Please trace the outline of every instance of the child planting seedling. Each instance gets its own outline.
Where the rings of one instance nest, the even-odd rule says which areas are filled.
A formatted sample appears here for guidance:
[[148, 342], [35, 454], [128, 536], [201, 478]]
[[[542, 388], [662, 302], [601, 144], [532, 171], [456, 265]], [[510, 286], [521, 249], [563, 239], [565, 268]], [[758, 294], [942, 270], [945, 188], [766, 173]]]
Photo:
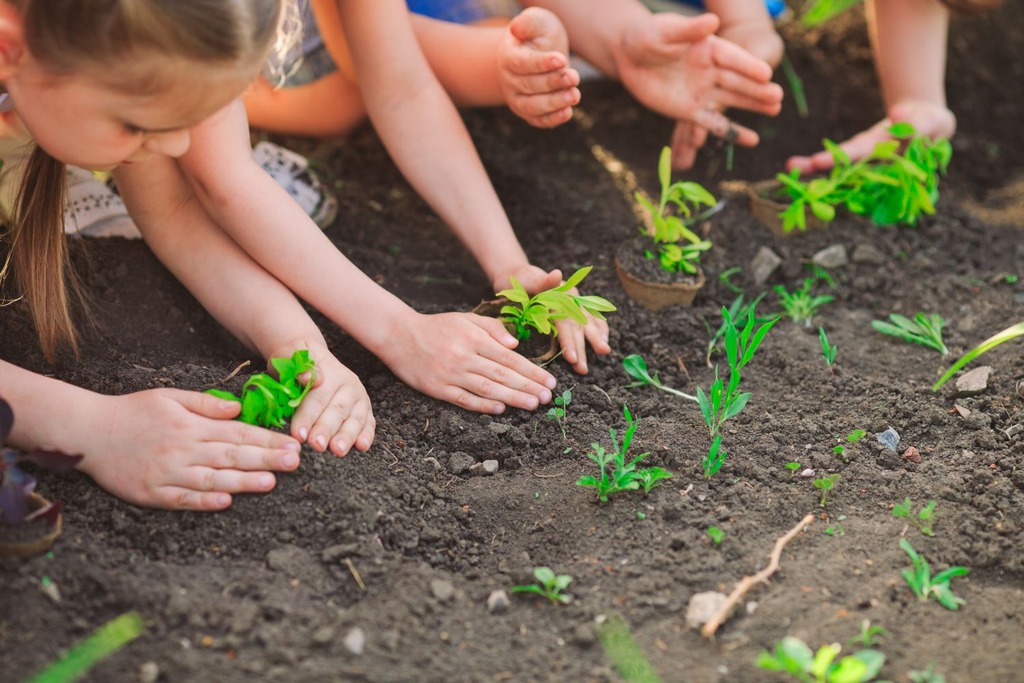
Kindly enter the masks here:
[[562, 285], [531, 296], [516, 278], [511, 278], [512, 287], [498, 292], [497, 296], [506, 298], [510, 303], [501, 307], [500, 318], [512, 334], [520, 341], [528, 339], [533, 329], [543, 335], [558, 336], [553, 322], [563, 319], [570, 319], [582, 325], [587, 324], [587, 313], [603, 321], [603, 313], [616, 310], [615, 306], [604, 298], [592, 295], [582, 296], [570, 292], [591, 272], [593, 266], [586, 266], [578, 270]]
[[654, 467], [637, 470], [636, 464], [649, 454], [644, 453], [627, 462], [626, 455], [633, 438], [637, 425], [627, 407], [623, 406], [623, 412], [627, 422], [627, 427], [620, 445], [614, 428], [609, 429], [613, 450], [609, 452], [599, 444], [593, 443], [588, 457], [599, 465], [599, 476], [584, 475], [576, 482], [578, 486], [594, 488], [597, 493], [599, 502], [607, 502], [610, 495], [623, 491], [636, 490], [643, 487], [647, 494], [660, 480], [670, 477], [671, 473], [659, 467]]
[[[227, 391], [216, 389], [209, 389], [206, 393], [228, 400], [240, 402], [242, 406], [238, 419], [245, 423], [267, 427], [281, 428], [292, 416], [315, 382], [315, 364], [306, 349], [295, 352], [290, 358], [271, 358], [270, 363], [278, 374], [278, 380], [266, 373], [258, 373], [251, 376], [243, 386], [241, 398]], [[309, 373], [309, 378], [304, 385], [299, 383], [299, 377]]]

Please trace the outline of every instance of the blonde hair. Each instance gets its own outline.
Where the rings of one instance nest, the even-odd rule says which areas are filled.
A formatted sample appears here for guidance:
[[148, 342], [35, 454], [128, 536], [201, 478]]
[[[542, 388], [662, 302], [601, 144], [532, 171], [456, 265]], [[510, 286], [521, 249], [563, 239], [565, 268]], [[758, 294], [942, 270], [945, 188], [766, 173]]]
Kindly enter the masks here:
[[[165, 67], [168, 59], [213, 64], [254, 75], [277, 37], [284, 4], [290, 0], [7, 0], [21, 15], [26, 47], [36, 61], [55, 76], [85, 73], [103, 85], [122, 92], [152, 94], [170, 86], [177, 70]], [[7, 253], [0, 279], [10, 270], [16, 287], [27, 303], [46, 359], [52, 362], [60, 345], [68, 345], [76, 354], [78, 349], [70, 299], [83, 300], [81, 289], [71, 269], [67, 243], [62, 228], [63, 203], [66, 194], [64, 165], [37, 146], [31, 153], [6, 236]]]

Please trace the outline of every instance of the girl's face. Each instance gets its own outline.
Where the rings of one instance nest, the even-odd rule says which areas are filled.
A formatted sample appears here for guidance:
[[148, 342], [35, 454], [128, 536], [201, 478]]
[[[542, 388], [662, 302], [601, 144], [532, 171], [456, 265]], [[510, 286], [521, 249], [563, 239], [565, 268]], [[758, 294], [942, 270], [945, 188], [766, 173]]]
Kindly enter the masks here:
[[179, 157], [187, 151], [190, 141], [188, 129], [220, 110], [241, 94], [249, 81], [236, 70], [185, 63], [171, 64], [160, 68], [175, 69], [175, 85], [154, 95], [133, 95], [110, 87], [87, 75], [53, 76], [27, 56], [5, 83], [18, 117], [39, 146], [55, 158], [68, 164], [94, 170], [108, 170], [122, 164], [139, 162], [156, 155]]

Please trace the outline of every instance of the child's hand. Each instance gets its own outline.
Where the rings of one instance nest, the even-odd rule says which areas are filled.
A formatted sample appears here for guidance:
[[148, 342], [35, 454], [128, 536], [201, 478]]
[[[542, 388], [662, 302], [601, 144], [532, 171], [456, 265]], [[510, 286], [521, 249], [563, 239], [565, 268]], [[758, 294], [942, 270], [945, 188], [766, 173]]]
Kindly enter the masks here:
[[501, 92], [507, 104], [512, 111], [533, 126], [544, 128], [555, 127], [571, 119], [573, 106], [580, 102], [579, 74], [568, 66], [568, 40], [564, 27], [554, 14], [541, 8], [527, 8], [509, 23], [497, 53]]
[[509, 406], [531, 410], [550, 401], [556, 382], [553, 376], [513, 350], [518, 342], [497, 319], [462, 313], [448, 313], [429, 315], [417, 313], [405, 320], [391, 337], [389, 346], [379, 355], [392, 371], [410, 386], [428, 395], [454, 404], [465, 409], [482, 413], [501, 414]]
[[79, 467], [107, 491], [133, 504], [149, 507], [210, 511], [225, 509], [232, 503], [232, 493], [264, 493], [274, 488], [276, 482], [272, 472], [294, 471], [299, 465], [300, 444], [288, 435], [235, 421], [241, 407], [239, 403], [200, 393], [173, 389], [154, 389], [127, 395], [96, 397], [95, 408], [89, 408], [89, 429], [82, 432], [81, 450], [85, 455]]
[[[676, 134], [676, 140], [692, 147], [702, 145], [708, 133], [725, 138], [734, 136], [736, 145], [755, 146], [760, 139], [753, 130], [732, 123], [722, 112], [727, 108], [741, 108], [774, 116], [780, 111], [783, 93], [780, 86], [771, 82], [772, 67], [736, 45], [713, 35], [720, 25], [716, 16], [707, 14], [696, 17], [685, 17], [672, 13], [653, 15], [626, 31], [616, 60], [620, 78], [627, 89], [643, 104], [652, 110], [686, 124]], [[691, 162], [696, 148], [674, 150], [673, 163], [679, 169]]]
[[[360, 451], [367, 451], [372, 444], [375, 432], [375, 419], [372, 412], [370, 400], [359, 378], [336, 358], [323, 343], [304, 340], [286, 345], [278, 352], [271, 353], [271, 357], [290, 357], [296, 350], [308, 349], [315, 364], [315, 376], [314, 385], [292, 417], [290, 429], [292, 435], [321, 453], [328, 449], [338, 457], [346, 455], [352, 447]], [[308, 377], [299, 377], [301, 382], [308, 381]]]
[[[904, 122], [912, 124], [918, 133], [933, 139], [952, 137], [956, 129], [956, 120], [954, 114], [945, 106], [924, 102], [903, 102], [889, 108], [889, 116], [880, 121], [870, 128], [841, 143], [840, 147], [849, 155], [852, 161], [856, 161], [870, 154], [876, 143], [892, 139], [887, 130], [895, 123]], [[831, 170], [834, 164], [831, 153], [824, 150], [810, 156], [794, 156], [787, 160], [786, 165], [787, 169], [799, 168], [803, 175]]]
[[784, 53], [784, 44], [782, 39], [775, 29], [773, 22], [766, 12], [762, 12], [754, 16], [744, 16], [728, 22], [724, 20], [717, 35], [722, 38], [738, 46], [754, 57], [764, 61], [774, 68], [780, 63]]
[[[571, 320], [564, 319], [555, 322], [555, 326], [558, 331], [557, 338], [565, 360], [580, 374], [587, 374], [588, 370], [586, 348], [587, 341], [598, 355], [608, 355], [611, 350], [608, 344], [608, 326], [606, 321], [597, 319], [587, 314], [588, 322], [584, 327]], [[563, 284], [562, 273], [557, 269], [547, 273], [537, 266], [527, 266], [511, 274], [507, 282], [496, 283], [496, 292], [511, 285], [510, 278], [515, 277], [531, 295]], [[579, 294], [574, 287], [570, 292]]]

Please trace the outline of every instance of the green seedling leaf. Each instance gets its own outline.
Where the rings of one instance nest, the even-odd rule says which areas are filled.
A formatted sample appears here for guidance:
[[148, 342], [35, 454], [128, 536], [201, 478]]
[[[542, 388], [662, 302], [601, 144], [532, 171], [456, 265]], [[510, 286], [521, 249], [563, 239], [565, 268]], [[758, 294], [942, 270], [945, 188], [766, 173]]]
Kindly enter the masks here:
[[517, 279], [510, 278], [512, 287], [496, 293], [497, 297], [504, 297], [512, 303], [500, 309], [500, 318], [519, 341], [529, 338], [532, 329], [544, 335], [558, 335], [554, 323], [559, 320], [568, 319], [582, 325], [586, 324], [588, 315], [604, 321], [603, 313], [617, 310], [611, 302], [601, 297], [591, 295], [585, 296], [574, 294], [569, 291], [578, 285], [592, 270], [592, 266], [585, 266], [574, 273], [563, 284], [531, 296]]
[[137, 612], [131, 611], [112, 620], [100, 627], [90, 636], [67, 652], [64, 656], [31, 679], [31, 683], [68, 683], [78, 680], [88, 672], [94, 665], [110, 656], [141, 635], [144, 629], [142, 618]]
[[712, 542], [716, 545], [720, 544], [724, 539], [726, 535], [724, 531], [719, 528], [715, 526], [709, 526], [707, 530], [707, 535], [711, 538]]
[[625, 683], [661, 683], [661, 680], [633, 637], [627, 624], [621, 616], [612, 613], [597, 627], [596, 634], [606, 654]]
[[[308, 350], [298, 350], [289, 358], [271, 358], [270, 364], [278, 374], [278, 380], [266, 373], [258, 373], [251, 375], [243, 386], [240, 398], [229, 392], [217, 389], [210, 389], [204, 392], [225, 400], [230, 400], [242, 403], [238, 420], [259, 426], [281, 428], [292, 416], [315, 383], [315, 363], [309, 356]], [[299, 376], [308, 375], [309, 378], [304, 385], [299, 382]]]
[[667, 386], [662, 383], [658, 377], [657, 373], [650, 374], [645, 359], [638, 354], [630, 354], [623, 358], [623, 367], [627, 374], [636, 381], [628, 386], [630, 387], [643, 386], [649, 386], [682, 398], [693, 401], [698, 399], [693, 396]]
[[933, 386], [931, 390], [936, 391], [963, 367], [982, 354], [1003, 343], [1020, 336], [1024, 335], [1024, 320], [990, 337], [966, 353], [951, 366]]
[[554, 604], [567, 604], [572, 601], [572, 596], [563, 593], [573, 579], [568, 575], [558, 575], [548, 567], [536, 567], [532, 573], [538, 582], [534, 584], [516, 585], [511, 587], [511, 593], [530, 593], [538, 595], [547, 599]]
[[945, 322], [941, 316], [933, 314], [918, 313], [913, 320], [892, 312], [889, 316], [891, 323], [876, 320], [872, 321], [872, 327], [878, 332], [899, 338], [909, 342], [920, 344], [938, 351], [944, 356], [949, 353], [942, 339], [942, 330]]
[[965, 604], [965, 600], [954, 595], [949, 584], [952, 578], [968, 575], [969, 571], [966, 567], [956, 566], [945, 569], [932, 576], [928, 563], [912, 546], [906, 539], [900, 539], [899, 544], [911, 559], [913, 567], [909, 569], [904, 569], [901, 573], [911, 590], [922, 602], [927, 601], [929, 597], [935, 597], [940, 604], [950, 610], [958, 610], [960, 605]]

